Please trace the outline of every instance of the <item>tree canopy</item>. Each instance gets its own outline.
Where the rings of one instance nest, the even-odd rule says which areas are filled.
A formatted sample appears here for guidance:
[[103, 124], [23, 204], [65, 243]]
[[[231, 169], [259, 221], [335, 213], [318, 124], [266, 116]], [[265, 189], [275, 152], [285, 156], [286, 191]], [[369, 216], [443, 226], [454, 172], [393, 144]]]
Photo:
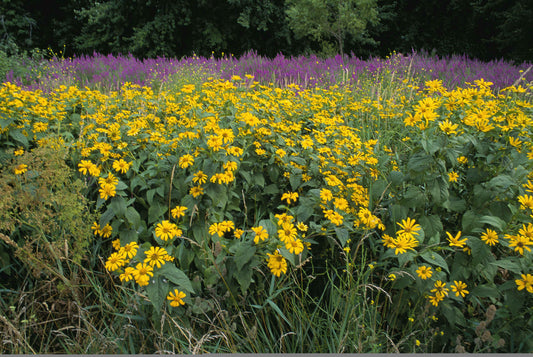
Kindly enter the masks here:
[[486, 60], [497, 58], [511, 59], [516, 61], [533, 60], [533, 43], [530, 35], [533, 31], [533, 0], [423, 0], [174, 0], [1, 0], [0, 5], [0, 50], [11, 53], [49, 47], [56, 51], [65, 47], [68, 54], [107, 53], [130, 53], [139, 57], [178, 57], [195, 54], [205, 56], [227, 54], [239, 55], [251, 50], [271, 58], [281, 51], [284, 55], [349, 53], [362, 57], [373, 55], [384, 56], [393, 51], [406, 52], [413, 50], [424, 50], [437, 55], [463, 54]]

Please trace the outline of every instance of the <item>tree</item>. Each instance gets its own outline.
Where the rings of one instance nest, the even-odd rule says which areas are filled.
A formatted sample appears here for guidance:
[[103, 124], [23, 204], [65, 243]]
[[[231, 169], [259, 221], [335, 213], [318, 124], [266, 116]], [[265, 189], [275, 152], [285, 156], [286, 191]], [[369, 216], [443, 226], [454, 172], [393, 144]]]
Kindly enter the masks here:
[[288, 7], [286, 14], [289, 20], [289, 25], [297, 37], [310, 37], [317, 41], [322, 42], [323, 48], [327, 48], [329, 40], [333, 39], [336, 43], [338, 52], [342, 55], [344, 54], [344, 43], [347, 35], [351, 35], [355, 38], [364, 35], [367, 25], [377, 23], [378, 19], [377, 0], [288, 0]]

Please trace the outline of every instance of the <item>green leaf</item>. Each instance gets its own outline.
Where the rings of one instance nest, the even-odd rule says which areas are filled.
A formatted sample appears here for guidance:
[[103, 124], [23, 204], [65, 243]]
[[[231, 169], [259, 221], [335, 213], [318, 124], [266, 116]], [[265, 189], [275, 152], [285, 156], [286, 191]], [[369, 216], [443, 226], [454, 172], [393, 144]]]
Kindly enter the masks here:
[[243, 293], [247, 292], [246, 291], [249, 287], [252, 281], [252, 279], [253, 271], [251, 267], [247, 266], [246, 269], [240, 269], [235, 275], [235, 277], [240, 286]]
[[190, 280], [184, 272], [176, 267], [173, 263], [165, 263], [162, 267], [158, 269], [158, 273], [159, 273], [173, 283], [179, 287], [191, 293], [195, 293]]
[[501, 218], [494, 216], [481, 216], [483, 217], [479, 218], [479, 222], [484, 224], [488, 224], [496, 228], [500, 231], [502, 232], [504, 231], [507, 224]]
[[472, 232], [474, 228], [479, 228], [483, 225], [479, 223], [479, 217], [474, 211], [470, 210], [464, 213], [462, 217], [462, 231], [465, 232]]
[[453, 325], [467, 326], [466, 320], [464, 317], [463, 313], [457, 307], [450, 304], [446, 302], [444, 302], [441, 306], [441, 307], [443, 314], [450, 324], [450, 325], [455, 326]]
[[133, 206], [130, 206], [126, 208], [125, 217], [132, 227], [136, 228], [140, 225], [141, 221], [141, 216]]
[[161, 277], [154, 274], [154, 277], [150, 280], [149, 284], [145, 287], [148, 297], [152, 303], [156, 311], [158, 312], [160, 311], [168, 293], [168, 287], [169, 289], [168, 283], [165, 283]]
[[163, 205], [156, 201], [149, 207], [148, 212], [148, 224], [154, 223], [155, 222], [161, 220], [168, 208], [164, 205]]
[[340, 242], [342, 247], [346, 247], [346, 243], [349, 238], [349, 233], [347, 229], [346, 228], [336, 227], [335, 228], [336, 235]]
[[449, 273], [449, 270], [448, 265], [444, 259], [438, 254], [434, 252], [430, 251], [425, 251], [420, 254], [421, 257], [427, 262], [440, 267], [444, 269], [445, 271]]
[[407, 165], [407, 169], [410, 171], [419, 172], [429, 171], [430, 168], [433, 161], [433, 158], [423, 152], [418, 152], [411, 156], [409, 160]]
[[425, 204], [425, 196], [424, 194], [419, 187], [415, 186], [410, 186], [407, 190], [403, 196], [403, 197], [401, 201], [403, 207], [404, 206], [407, 208], [411, 207], [412, 208], [423, 207]]
[[265, 181], [264, 177], [262, 173], [255, 173], [252, 179], [254, 184], [260, 187], [264, 187], [265, 183]]
[[443, 226], [439, 215], [431, 215], [429, 216], [423, 216], [419, 218], [419, 222], [422, 227], [425, 234], [425, 237], [433, 237], [434, 235], [442, 233], [443, 229]]
[[9, 132], [9, 136], [13, 139], [21, 144], [22, 146], [27, 147], [29, 146], [29, 143], [28, 138], [24, 135], [20, 129], [15, 129], [17, 130], [10, 130]]
[[211, 184], [206, 187], [206, 191], [205, 192], [211, 199], [215, 207], [224, 208], [227, 202], [228, 198], [227, 196], [225, 187], [221, 185], [217, 184]]
[[119, 234], [121, 246], [123, 246], [127, 244], [132, 242], [136, 242], [138, 234], [135, 230], [127, 229], [129, 230], [120, 230], [120, 234]]
[[300, 174], [291, 174], [289, 178], [289, 182], [291, 186], [291, 189], [294, 191], [299, 187], [302, 181], [301, 176]]
[[313, 215], [314, 209], [314, 202], [312, 199], [305, 197], [301, 197], [299, 200], [299, 204], [297, 208], [295, 209], [295, 213], [298, 220], [299, 221], [303, 222]]
[[522, 271], [519, 265], [515, 262], [510, 259], [501, 259], [503, 260], [498, 260], [488, 263], [496, 266], [510, 271], [516, 274], [520, 274], [523, 272]]
[[266, 186], [263, 191], [264, 194], [275, 195], [279, 193], [280, 191], [277, 185], [275, 184], [271, 184], [267, 186]]
[[100, 227], [103, 227], [108, 223], [115, 217], [115, 212], [111, 207], [107, 207], [109, 208], [100, 216], [100, 223], [99, 221]]
[[501, 191], [502, 191], [516, 184], [515, 183], [515, 182], [511, 176], [502, 174], [495, 177], [490, 180], [486, 185], [487, 189], [495, 189]]
[[485, 284], [481, 284], [472, 289], [473, 290], [469, 293], [474, 296], [481, 297], [498, 298], [500, 294], [499, 293], [497, 288]]
[[254, 255], [256, 251], [256, 247], [249, 244], [248, 243], [250, 242], [246, 242], [242, 241], [244, 242], [240, 242], [235, 252], [235, 262], [239, 271], [241, 271], [244, 265], [248, 263], [252, 258]]
[[126, 211], [126, 202], [123, 197], [117, 196], [116, 196], [111, 199], [109, 206], [110, 210], [111, 209], [115, 212], [115, 216], [119, 217], [123, 217], [125, 215]]

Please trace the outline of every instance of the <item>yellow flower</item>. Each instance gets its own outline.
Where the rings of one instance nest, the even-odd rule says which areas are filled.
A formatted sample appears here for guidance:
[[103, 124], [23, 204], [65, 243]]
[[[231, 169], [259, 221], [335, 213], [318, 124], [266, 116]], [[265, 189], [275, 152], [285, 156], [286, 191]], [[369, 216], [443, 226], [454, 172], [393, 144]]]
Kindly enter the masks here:
[[460, 296], [465, 297], [469, 292], [470, 291], [466, 290], [467, 286], [464, 282], [460, 281], [454, 281], [454, 284], [451, 285], [452, 291], [456, 292], [456, 296]]
[[144, 259], [144, 263], [148, 263], [149, 265], [153, 267], [154, 265], [158, 268], [165, 264], [166, 261], [165, 258], [168, 254], [166, 250], [164, 248], [158, 247], [150, 247], [149, 251], [145, 251], [145, 255], [148, 256]]
[[100, 198], [101, 198], [105, 200], [116, 195], [116, 186], [112, 184], [109, 184], [105, 183], [99, 188]]
[[174, 292], [169, 292], [169, 295], [167, 296], [167, 300], [170, 300], [170, 305], [174, 307], [178, 307], [185, 304], [185, 303], [182, 299], [186, 297], [186, 294], [175, 289]]
[[18, 148], [18, 149], [14, 151], [14, 155], [17, 156], [22, 156], [24, 153], [24, 149], [22, 148]]
[[324, 214], [325, 218], [329, 220], [334, 224], [338, 226], [342, 224], [343, 222], [343, 216], [333, 210], [329, 209], [331, 210], [324, 210]]
[[283, 243], [287, 244], [295, 240], [297, 236], [297, 231], [293, 224], [291, 223], [285, 223], [282, 225], [282, 229], [278, 230], [278, 234], [279, 238]]
[[118, 252], [115, 252], [110, 255], [105, 264], [105, 268], [109, 271], [114, 271], [118, 269], [124, 265], [125, 263], [125, 257], [122, 253]]
[[463, 164], [464, 164], [468, 163], [468, 159], [464, 156], [461, 156], [457, 158], [458, 163]]
[[112, 232], [112, 226], [107, 223], [100, 231], [99, 233], [102, 237], [107, 238], [111, 236]]
[[122, 159], [118, 160], [115, 160], [112, 165], [112, 166], [114, 170], [123, 174], [127, 172], [129, 169], [131, 165], [131, 163], [129, 163]]
[[84, 175], [88, 174], [89, 171], [94, 164], [90, 161], [86, 160], [81, 160], [81, 161], [78, 165], [78, 171]]
[[242, 238], [241, 237], [244, 232], [242, 229], [235, 229], [234, 232], [235, 237], [238, 239]]
[[207, 180], [208, 176], [205, 174], [201, 170], [199, 171], [193, 175], [193, 182], [198, 184], [199, 185], [200, 185], [207, 182]]
[[407, 220], [402, 220], [402, 223], [397, 223], [402, 229], [398, 231], [397, 232], [398, 235], [403, 234], [407, 234], [411, 236], [415, 235], [414, 234], [418, 235], [418, 231], [422, 228], [419, 224], [417, 224], [415, 220], [408, 217]]
[[298, 230], [300, 230], [302, 232], [307, 232], [308, 228], [308, 226], [302, 222], [299, 222], [297, 225]]
[[287, 242], [285, 246], [288, 251], [292, 254], [299, 255], [304, 249], [304, 247], [302, 241], [298, 239], [297, 239], [295, 240], [294, 240]]
[[448, 295], [449, 288], [446, 288], [446, 283], [443, 282], [439, 280], [437, 281], [436, 281], [434, 285], [434, 289], [430, 290], [431, 293], [435, 293], [436, 296], [440, 296], [443, 297]]
[[129, 259], [133, 258], [136, 254], [139, 247], [139, 245], [135, 242], [131, 242], [120, 248], [119, 252], [121, 252]]
[[458, 132], [456, 130], [458, 126], [459, 125], [451, 123], [449, 120], [445, 120], [445, 121], [439, 123], [439, 127], [444, 133], [448, 135], [455, 134]]
[[[95, 221], [91, 227], [92, 231], [93, 230], [94, 235], [99, 235], [101, 234], [101, 230], [100, 225], [96, 222]], [[120, 242], [119, 243], [120, 245]]]
[[175, 208], [171, 210], [171, 214], [173, 218], [178, 219], [184, 216], [187, 209], [187, 207], [183, 206], [176, 206]]
[[414, 252], [414, 247], [418, 247], [419, 243], [412, 235], [404, 233], [398, 235], [395, 239], [393, 239], [392, 245], [394, 245], [390, 248], [395, 249], [395, 255], [402, 254], [406, 252], [408, 250], [413, 250]]
[[394, 238], [387, 234], [383, 234], [382, 239], [383, 240], [381, 240], [384, 246], [388, 248], [394, 248], [395, 245]]
[[220, 237], [222, 237], [223, 236], [225, 231], [223, 226], [221, 224], [217, 223], [212, 223], [214, 224], [211, 224], [208, 231], [210, 235], [214, 235], [216, 234]]
[[202, 187], [200, 186], [195, 186], [190, 189], [189, 194], [190, 194], [195, 198], [199, 196], [203, 195], [204, 192]]
[[14, 172], [16, 175], [20, 175], [26, 172], [28, 167], [26, 164], [20, 164], [14, 168]]
[[417, 275], [423, 280], [425, 280], [431, 277], [433, 273], [431, 267], [424, 266], [420, 266], [416, 271]]
[[454, 236], [453, 236], [448, 232], [445, 233], [449, 236], [448, 237], [449, 244], [452, 248], [453, 246], [457, 247], [462, 248], [465, 246], [466, 242], [469, 239], [465, 238], [461, 240], [459, 239], [461, 236], [461, 231], [459, 231], [454, 238]]
[[258, 244], [260, 240], [263, 241], [268, 238], [268, 233], [264, 227], [260, 226], [256, 227], [251, 227], [251, 230], [255, 233], [254, 242], [256, 244]]
[[181, 235], [180, 231], [175, 224], [167, 220], [164, 220], [160, 223], [158, 223], [155, 229], [155, 234], [156, 236], [164, 241], [174, 238], [177, 235]]
[[234, 223], [231, 221], [223, 221], [219, 223], [219, 229], [223, 232], [229, 232], [235, 228]]
[[498, 243], [499, 241], [497, 232], [491, 229], [487, 229], [481, 236], [481, 240], [490, 246], [492, 246]]
[[119, 275], [120, 280], [126, 282], [127, 282], [133, 279], [133, 271], [136, 270], [132, 267], [126, 267], [124, 273]]
[[135, 268], [132, 272], [132, 274], [136, 282], [141, 286], [145, 286], [149, 284], [149, 281], [150, 277], [153, 277], [153, 267], [147, 264], [142, 263], [138, 263]]
[[433, 306], [438, 306], [439, 302], [443, 300], [445, 296], [437, 294], [435, 296], [431, 296], [431, 294], [428, 298], [430, 302]]
[[115, 177], [112, 173], [108, 173], [107, 177], [106, 178], [100, 177], [98, 180], [99, 184], [102, 185], [106, 184], [115, 186], [117, 185], [119, 181], [117, 177]]
[[518, 196], [518, 199], [521, 205], [521, 209], [525, 209], [528, 208], [533, 210], [533, 196], [531, 195], [521, 195], [523, 196]]
[[528, 251], [532, 251], [531, 250], [528, 246], [529, 245], [533, 245], [533, 243], [528, 237], [520, 235], [505, 235], [505, 239], [506, 238], [510, 240], [509, 247], [513, 248], [514, 246], [514, 250], [517, 251], [522, 255], [524, 255], [524, 249]]
[[194, 158], [192, 155], [188, 154], [186, 154], [179, 158], [179, 164], [180, 168], [186, 168], [194, 164]]
[[453, 171], [452, 171], [448, 173], [449, 178], [449, 182], [458, 182], [459, 174], [457, 172]]
[[287, 192], [282, 195], [281, 200], [286, 200], [287, 202], [287, 204], [291, 204], [291, 201], [297, 202], [296, 201], [298, 198], [298, 193], [296, 192]]
[[285, 274], [287, 270], [287, 263], [284, 257], [280, 255], [278, 251], [277, 250], [272, 254], [267, 253], [268, 257], [268, 262], [267, 266], [271, 269], [272, 274], [278, 277], [280, 277], [281, 273]]
[[521, 274], [521, 279], [516, 279], [515, 282], [517, 285], [517, 290], [521, 290], [526, 289], [528, 292], [533, 293], [533, 275], [529, 274]]

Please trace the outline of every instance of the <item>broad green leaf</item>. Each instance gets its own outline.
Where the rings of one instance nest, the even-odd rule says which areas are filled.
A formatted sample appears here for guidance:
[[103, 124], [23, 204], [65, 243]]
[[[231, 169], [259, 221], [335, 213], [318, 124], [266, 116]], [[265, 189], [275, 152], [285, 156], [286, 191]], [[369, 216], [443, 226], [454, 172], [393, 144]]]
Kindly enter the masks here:
[[311, 217], [314, 211], [314, 202], [312, 199], [305, 197], [301, 197], [299, 200], [299, 204], [296, 209], [295, 212], [297, 219], [302, 222], [306, 221], [309, 217]]
[[226, 189], [224, 186], [217, 184], [211, 184], [206, 187], [205, 193], [210, 197], [212, 201], [214, 206], [222, 208], [225, 207], [228, 198], [226, 193]]
[[115, 212], [111, 207], [107, 207], [109, 208], [100, 216], [100, 223], [99, 221], [100, 227], [103, 227], [108, 223], [115, 217]]
[[9, 136], [16, 141], [22, 145], [22, 146], [27, 147], [29, 146], [29, 142], [27, 136], [22, 133], [20, 129], [9, 130]]
[[512, 177], [508, 175], [503, 174], [495, 177], [490, 180], [486, 185], [487, 189], [495, 189], [501, 191], [502, 191], [516, 184]]
[[256, 185], [260, 187], [264, 187], [265, 185], [265, 181], [264, 177], [262, 173], [255, 173], [252, 178], [252, 182]]
[[191, 293], [195, 293], [190, 280], [184, 272], [176, 267], [173, 263], [166, 263], [158, 269], [158, 273], [163, 276], [174, 284], [183, 289]]
[[152, 303], [156, 311], [160, 311], [168, 293], [168, 288], [169, 288], [168, 284], [163, 281], [161, 277], [155, 275], [151, 278], [149, 284], [145, 287], [148, 297]]
[[141, 219], [140, 215], [137, 211], [133, 206], [130, 206], [126, 208], [125, 217], [132, 227], [136, 228], [140, 225]]
[[496, 266], [510, 271], [516, 274], [521, 274], [522, 272], [520, 266], [509, 258], [510, 259], [503, 259], [494, 261], [489, 263]]
[[434, 252], [430, 251], [425, 251], [420, 254], [421, 257], [427, 262], [440, 267], [444, 269], [445, 271], [449, 273], [449, 270], [448, 265], [444, 259], [438, 254]]
[[413, 154], [410, 158], [407, 165], [407, 168], [409, 171], [420, 172], [428, 171], [430, 169], [433, 162], [433, 158], [423, 152], [420, 152]]
[[342, 247], [346, 247], [346, 243], [349, 238], [349, 233], [347, 229], [345, 228], [339, 227], [335, 227], [335, 229], [336, 235], [340, 242]]
[[437, 234], [441, 234], [443, 230], [443, 226], [439, 215], [431, 215], [429, 216], [423, 216], [418, 219], [419, 223], [424, 231], [425, 235], [425, 237], [431, 237]]
[[235, 277], [240, 286], [243, 293], [245, 293], [248, 289], [252, 281], [253, 270], [248, 266], [244, 269], [240, 269], [237, 273], [236, 271]]
[[473, 288], [470, 292], [471, 295], [479, 297], [483, 297], [498, 298], [500, 294], [497, 288], [486, 284], [482, 284]]
[[117, 196], [116, 196], [111, 199], [109, 206], [110, 210], [111, 209], [115, 212], [115, 216], [119, 217], [123, 217], [125, 215], [126, 211], [126, 202], [123, 197]]
[[157, 221], [158, 221], [162, 220], [165, 213], [168, 209], [165, 205], [160, 204], [159, 202], [155, 201], [150, 206], [148, 210], [148, 224], [151, 224]]
[[247, 242], [244, 241], [239, 243], [235, 253], [235, 261], [238, 271], [242, 270], [243, 266], [249, 262], [252, 258], [254, 255], [256, 251], [256, 247], [251, 245]]
[[270, 184], [264, 188], [263, 193], [271, 195], [274, 195], [279, 194], [280, 191], [277, 185], [275, 184]]
[[121, 246], [123, 246], [129, 243], [137, 241], [137, 237], [138, 235], [136, 231], [131, 229], [121, 229], [120, 234], [119, 233]]
[[507, 223], [500, 218], [495, 216], [482, 216], [479, 220], [480, 223], [488, 224], [496, 228], [500, 231], [502, 232], [504, 231]]

